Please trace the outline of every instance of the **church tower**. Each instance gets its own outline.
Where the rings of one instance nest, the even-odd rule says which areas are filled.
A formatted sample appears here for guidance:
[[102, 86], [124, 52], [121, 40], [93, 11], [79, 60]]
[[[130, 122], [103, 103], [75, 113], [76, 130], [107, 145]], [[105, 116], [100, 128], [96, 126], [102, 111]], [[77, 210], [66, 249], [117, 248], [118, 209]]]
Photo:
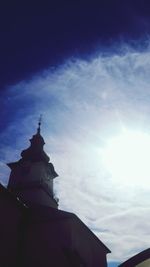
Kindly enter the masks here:
[[30, 147], [25, 150], [21, 151], [21, 158], [19, 161], [6, 164], [10, 167], [11, 171], [8, 186], [8, 190], [14, 194], [24, 203], [31, 206], [35, 204], [38, 204], [58, 209], [58, 205], [57, 201], [54, 196], [53, 187], [53, 179], [58, 176], [54, 169], [54, 165], [50, 162], [50, 159], [46, 153], [44, 152], [43, 147], [45, 143], [43, 138], [41, 135], [41, 118], [40, 118], [36, 134], [30, 139]]
[[107, 255], [110, 251], [95, 235], [75, 214], [58, 209], [58, 204], [54, 197], [53, 186], [53, 179], [58, 176], [48, 156], [43, 149], [45, 143], [41, 133], [41, 120], [40, 118], [36, 134], [31, 138], [29, 147], [21, 152], [21, 158], [19, 161], [7, 164], [11, 168], [11, 172], [7, 189], [0, 184], [0, 212], [1, 216], [0, 225], [0, 266], [14, 267], [18, 266], [25, 267], [42, 266], [47, 267], [51, 266], [60, 267], [107, 267]]

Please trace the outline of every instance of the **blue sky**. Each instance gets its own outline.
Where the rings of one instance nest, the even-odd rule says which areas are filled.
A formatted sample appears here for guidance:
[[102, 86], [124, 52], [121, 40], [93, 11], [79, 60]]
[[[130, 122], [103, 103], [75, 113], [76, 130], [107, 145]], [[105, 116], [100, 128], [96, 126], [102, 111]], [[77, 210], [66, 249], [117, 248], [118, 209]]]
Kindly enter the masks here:
[[117, 267], [119, 263], [115, 262], [110, 262], [112, 263], [108, 263], [108, 267]]
[[149, 160], [150, 156], [150, 32], [150, 5], [148, 0], [79, 1], [55, 0], [45, 4], [34, 3], [30, 0], [30, 5], [26, 2], [0, 3], [0, 32], [1, 36], [0, 49], [0, 110], [1, 114], [0, 127], [0, 181], [6, 186], [10, 172], [5, 163], [18, 160], [22, 150], [29, 146], [29, 140], [36, 131], [39, 115], [43, 114], [42, 133], [46, 143], [45, 150], [49, 155], [59, 175], [55, 182], [55, 192], [60, 200], [60, 208], [77, 214], [108, 247], [113, 252], [107, 257], [112, 266], [149, 247], [149, 230], [150, 210], [149, 206], [150, 174]]
[[[4, 163], [18, 160], [22, 150], [29, 146], [29, 140], [36, 131], [39, 114], [43, 114], [42, 133], [46, 143], [45, 150], [49, 155], [59, 175], [55, 182], [55, 191], [60, 200], [60, 208], [77, 214], [109, 248], [112, 252], [108, 257], [109, 261], [122, 261], [148, 247], [149, 241], [149, 197], [150, 183], [146, 176], [134, 177], [124, 177], [123, 173], [126, 171], [127, 158], [123, 158], [123, 162], [118, 160], [125, 151], [119, 151], [120, 155], [111, 154], [110, 163], [115, 156], [122, 167], [116, 178], [109, 162], [104, 162], [104, 157], [109, 158], [110, 153], [106, 153], [109, 143], [121, 141], [122, 131], [126, 130], [131, 141], [139, 136], [138, 143], [146, 136], [146, 147], [149, 148], [150, 132], [150, 91], [149, 87], [150, 81], [150, 55], [149, 46], [143, 50], [134, 50], [126, 46], [122, 46], [117, 54], [111, 53], [103, 55], [102, 50], [85, 60], [79, 58], [67, 60], [64, 64], [54, 69], [46, 69], [28, 80], [24, 80], [7, 88], [1, 98], [1, 103], [4, 107], [1, 122], [1, 156], [0, 160], [1, 168], [0, 179], [6, 186], [9, 172]], [[144, 153], [149, 156], [149, 151], [145, 150]], [[134, 153], [128, 148], [127, 153]], [[130, 173], [135, 174], [132, 168]]]

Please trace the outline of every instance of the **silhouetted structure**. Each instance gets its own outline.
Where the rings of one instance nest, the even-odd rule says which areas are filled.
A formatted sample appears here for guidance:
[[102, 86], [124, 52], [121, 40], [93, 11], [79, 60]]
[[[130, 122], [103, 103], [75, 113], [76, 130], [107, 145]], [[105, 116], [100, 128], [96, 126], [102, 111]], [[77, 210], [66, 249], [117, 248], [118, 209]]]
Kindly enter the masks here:
[[2, 214], [0, 221], [0, 266], [5, 267], [45, 267], [49, 266], [56, 267], [80, 267], [84, 266], [89, 267], [107, 267], [106, 254], [110, 251], [89, 229], [76, 215], [65, 211], [58, 210], [58, 204], [54, 197], [53, 190], [53, 180], [57, 175], [52, 164], [43, 149], [44, 141], [40, 133], [40, 122], [37, 132], [32, 138], [30, 147], [21, 153], [21, 159], [17, 162], [7, 164], [11, 169], [10, 177], [7, 189], [0, 185], [0, 214]]
[[137, 254], [129, 259], [123, 263], [118, 266], [121, 267], [150, 267], [150, 248], [147, 249]]

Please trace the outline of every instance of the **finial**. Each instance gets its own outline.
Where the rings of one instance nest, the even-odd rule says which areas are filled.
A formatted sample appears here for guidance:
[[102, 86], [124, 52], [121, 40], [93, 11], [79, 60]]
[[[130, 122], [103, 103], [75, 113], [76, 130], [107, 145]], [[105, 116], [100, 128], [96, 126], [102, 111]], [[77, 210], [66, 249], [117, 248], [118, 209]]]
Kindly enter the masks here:
[[41, 113], [39, 119], [38, 124], [37, 133], [40, 134], [40, 133], [41, 127], [40, 129], [42, 120], [42, 115]]

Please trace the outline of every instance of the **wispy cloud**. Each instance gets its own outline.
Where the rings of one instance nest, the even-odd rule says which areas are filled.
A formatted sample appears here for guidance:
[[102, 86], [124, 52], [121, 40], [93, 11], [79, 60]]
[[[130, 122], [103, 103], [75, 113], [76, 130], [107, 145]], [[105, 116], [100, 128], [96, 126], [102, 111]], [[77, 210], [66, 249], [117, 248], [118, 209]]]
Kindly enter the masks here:
[[55, 189], [60, 201], [60, 208], [74, 212], [85, 222], [112, 251], [109, 259], [122, 260], [143, 249], [149, 247], [149, 228], [148, 223], [150, 219], [149, 200], [150, 183], [143, 185], [142, 190], [136, 185], [131, 188], [115, 182], [107, 169], [103, 166], [102, 153], [108, 139], [119, 133], [122, 126], [150, 133], [150, 74], [150, 52], [148, 48], [143, 51], [125, 49], [125, 52], [106, 55], [104, 56], [100, 53], [87, 60], [73, 59], [58, 68], [46, 70], [31, 79], [10, 87], [2, 97], [5, 101], [3, 114], [5, 115], [1, 122], [4, 127], [1, 133], [1, 172], [1, 182], [6, 183], [8, 175], [4, 167], [3, 162], [13, 161], [17, 160], [22, 149], [28, 146], [28, 140], [35, 132], [38, 116], [42, 113], [44, 118], [42, 133], [46, 142], [45, 150], [49, 153], [57, 171], [60, 176], [55, 183]]

